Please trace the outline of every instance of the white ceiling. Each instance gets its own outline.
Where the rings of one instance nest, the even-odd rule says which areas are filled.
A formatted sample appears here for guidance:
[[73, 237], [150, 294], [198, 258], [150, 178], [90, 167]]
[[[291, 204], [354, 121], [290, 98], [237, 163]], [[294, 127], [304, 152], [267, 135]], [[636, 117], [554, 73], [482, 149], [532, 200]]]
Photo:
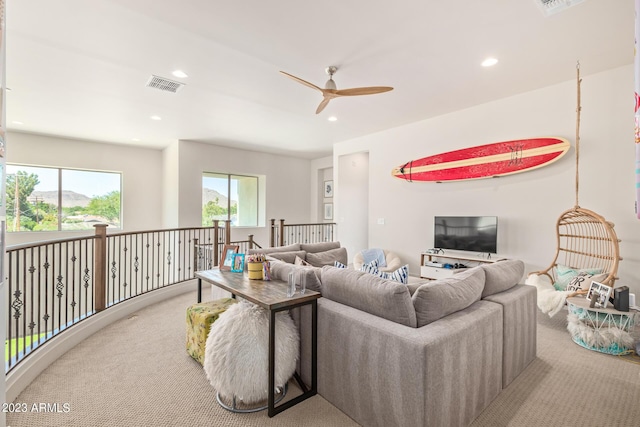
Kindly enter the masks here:
[[[7, 0], [7, 112], [7, 127], [12, 130], [159, 148], [184, 139], [312, 158], [329, 155], [333, 143], [573, 79], [578, 59], [584, 76], [633, 62], [634, 0], [587, 0], [553, 16], [545, 16], [534, 0], [431, 1], [427, 0], [348, 0], [338, 1], [262, 0], [228, 1], [196, 0]], [[327, 79], [324, 70], [328, 65], [340, 66], [335, 78], [339, 89], [364, 86], [393, 86], [391, 93], [334, 99], [319, 116], [314, 113], [322, 94], [278, 74], [280, 69], [322, 87]], [[152, 74], [183, 81], [187, 85], [175, 95], [144, 87]], [[490, 55], [501, 61], [493, 68], [482, 68], [479, 63]], [[179, 68], [190, 76], [185, 79], [175, 79], [170, 73]], [[162, 121], [150, 120], [151, 115], [162, 116]], [[336, 122], [326, 120], [334, 114]]]

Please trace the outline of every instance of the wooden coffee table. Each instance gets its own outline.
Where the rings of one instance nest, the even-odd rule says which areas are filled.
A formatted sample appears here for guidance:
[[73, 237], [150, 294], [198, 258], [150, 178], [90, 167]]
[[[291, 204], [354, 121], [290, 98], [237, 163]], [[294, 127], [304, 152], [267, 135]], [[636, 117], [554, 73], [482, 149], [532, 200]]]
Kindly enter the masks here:
[[[317, 394], [317, 299], [322, 295], [315, 291], [307, 290], [303, 295], [298, 291], [291, 297], [287, 297], [287, 283], [280, 280], [265, 281], [248, 279], [246, 273], [236, 273], [224, 270], [214, 269], [196, 272], [195, 275], [198, 280], [198, 302], [201, 302], [202, 289], [202, 281], [215, 285], [231, 293], [234, 297], [239, 296], [269, 311], [269, 357], [268, 376], [269, 380], [268, 405], [268, 416], [271, 417]], [[276, 407], [275, 402], [275, 335], [276, 313], [309, 304], [312, 306], [312, 380], [310, 389], [304, 384], [297, 372], [293, 374], [304, 393]]]

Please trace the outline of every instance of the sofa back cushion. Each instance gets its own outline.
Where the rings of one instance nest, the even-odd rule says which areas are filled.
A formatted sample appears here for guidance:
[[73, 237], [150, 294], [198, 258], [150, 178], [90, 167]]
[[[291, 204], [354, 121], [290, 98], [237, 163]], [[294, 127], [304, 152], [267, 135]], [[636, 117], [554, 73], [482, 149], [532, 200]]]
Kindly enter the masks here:
[[289, 245], [278, 247], [263, 248], [249, 249], [247, 250], [247, 254], [256, 254], [258, 253], [269, 254], [277, 252], [285, 252], [300, 251], [302, 246], [298, 243]]
[[417, 289], [412, 297], [417, 319], [417, 326], [420, 327], [433, 322], [450, 314], [464, 309], [474, 303], [480, 300], [484, 286], [485, 276], [485, 271], [480, 267], [476, 267], [447, 278], [438, 280], [424, 284]]
[[317, 267], [322, 267], [326, 265], [333, 266], [336, 260], [345, 265], [348, 263], [347, 251], [346, 248], [336, 248], [325, 251], [314, 253], [307, 253], [306, 257], [306, 261], [310, 264]]
[[329, 299], [406, 326], [416, 327], [416, 314], [407, 286], [397, 282], [380, 278], [366, 273], [354, 270], [325, 266], [322, 270], [322, 290], [323, 296]]
[[334, 249], [340, 248], [340, 242], [321, 242], [317, 243], [300, 243], [300, 249], [310, 253], [324, 252], [329, 250]]
[[523, 277], [524, 273], [524, 262], [520, 260], [506, 260], [488, 264], [483, 264], [482, 268], [485, 272], [485, 285], [482, 294], [482, 298], [507, 290], [519, 283]]
[[296, 283], [300, 284], [300, 277], [304, 275], [306, 282], [306, 288], [318, 292], [322, 292], [322, 287], [320, 278], [321, 272], [320, 268], [290, 264], [283, 261], [275, 260], [277, 261], [271, 261], [271, 271], [272, 279], [278, 279], [287, 282], [289, 272], [293, 270], [296, 275]]
[[306, 256], [306, 251], [295, 251], [281, 252], [272, 252], [267, 255], [269, 259], [277, 259], [294, 265], [296, 257], [298, 257], [305, 260]]

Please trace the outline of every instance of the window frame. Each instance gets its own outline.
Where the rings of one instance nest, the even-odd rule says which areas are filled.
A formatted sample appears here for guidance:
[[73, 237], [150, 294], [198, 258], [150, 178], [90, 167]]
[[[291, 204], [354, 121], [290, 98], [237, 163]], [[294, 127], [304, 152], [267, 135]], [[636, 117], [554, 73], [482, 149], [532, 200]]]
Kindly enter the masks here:
[[[64, 171], [72, 171], [113, 174], [119, 176], [119, 187], [117, 191], [120, 193], [118, 226], [109, 225], [111, 230], [123, 230], [123, 173], [119, 171], [114, 171], [91, 169], [36, 165], [32, 164], [6, 162], [5, 171], [10, 167], [38, 168], [56, 171], [57, 181], [57, 230], [27, 230], [9, 231], [7, 227], [7, 233], [13, 233], [64, 232], [85, 232], [93, 228], [79, 229], [63, 229], [63, 208], [62, 204], [63, 188], [63, 183], [62, 179]], [[6, 177], [14, 174], [6, 173], [5, 182], [6, 184]], [[2, 197], [6, 197], [7, 188], [5, 188], [5, 193]]]
[[[231, 222], [231, 226], [235, 228], [240, 228], [244, 227], [249, 228], [256, 228], [261, 226], [260, 216], [262, 211], [260, 194], [261, 182], [261, 177], [258, 175], [232, 173], [214, 172], [204, 171], [201, 175], [201, 182], [202, 186], [201, 190], [204, 190], [204, 179], [208, 177], [212, 178], [215, 176], [222, 177], [226, 177], [227, 191], [227, 216], [226, 221], [231, 221], [231, 181], [233, 177], [246, 178], [251, 178], [255, 179], [256, 185], [255, 203], [256, 209], [255, 221], [253, 225], [235, 225]], [[204, 227], [205, 218], [202, 212], [205, 206], [202, 196], [203, 191], [201, 191], [201, 223]], [[240, 200], [237, 200], [238, 204], [240, 204]]]

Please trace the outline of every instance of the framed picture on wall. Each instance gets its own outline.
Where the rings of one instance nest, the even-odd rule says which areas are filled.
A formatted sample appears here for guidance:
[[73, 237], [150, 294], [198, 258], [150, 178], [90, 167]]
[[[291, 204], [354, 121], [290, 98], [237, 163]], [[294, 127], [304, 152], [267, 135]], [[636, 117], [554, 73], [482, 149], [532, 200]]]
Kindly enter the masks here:
[[333, 218], [333, 203], [325, 203], [324, 206], [324, 219], [327, 220], [332, 220]]
[[333, 196], [333, 180], [326, 180], [328, 181], [324, 181], [324, 198], [332, 198]]

